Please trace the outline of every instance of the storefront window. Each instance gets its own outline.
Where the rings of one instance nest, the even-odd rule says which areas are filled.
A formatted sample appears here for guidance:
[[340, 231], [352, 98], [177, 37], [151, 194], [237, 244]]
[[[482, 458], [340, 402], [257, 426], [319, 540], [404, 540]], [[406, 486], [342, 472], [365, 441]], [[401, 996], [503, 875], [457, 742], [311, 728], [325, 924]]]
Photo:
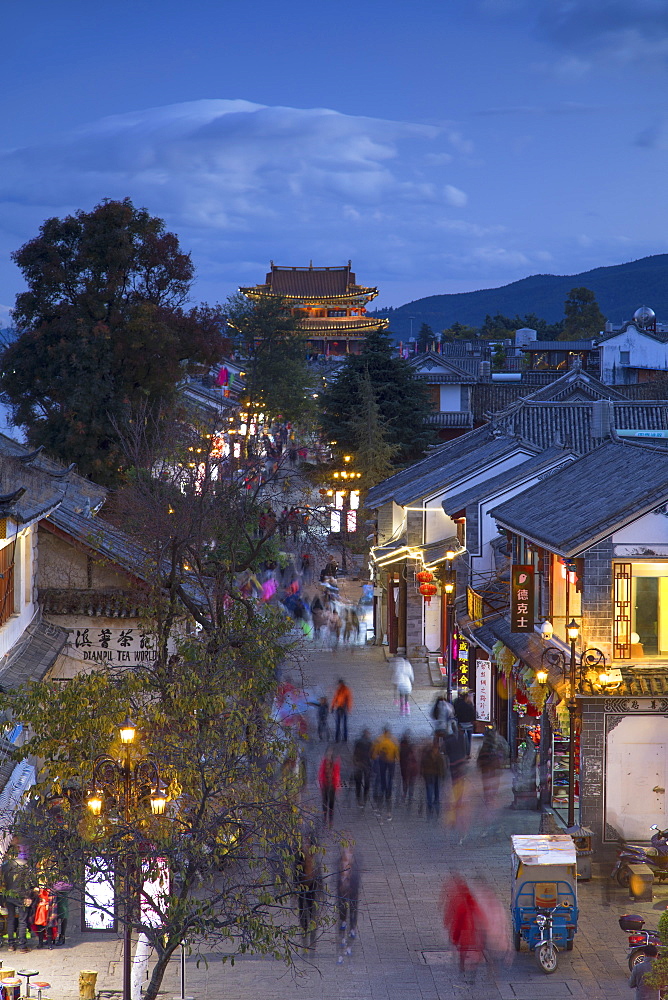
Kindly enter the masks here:
[[622, 659], [645, 657], [668, 657], [668, 562], [644, 561], [629, 563], [616, 563], [614, 567], [615, 599], [614, 621], [615, 657]]

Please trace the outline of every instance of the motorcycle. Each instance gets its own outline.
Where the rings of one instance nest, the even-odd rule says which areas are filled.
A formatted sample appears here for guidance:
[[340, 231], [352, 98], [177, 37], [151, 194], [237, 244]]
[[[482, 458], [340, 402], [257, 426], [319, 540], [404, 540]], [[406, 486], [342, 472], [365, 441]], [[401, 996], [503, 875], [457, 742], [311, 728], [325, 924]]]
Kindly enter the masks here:
[[624, 843], [619, 849], [617, 859], [611, 874], [622, 888], [628, 888], [631, 875], [629, 865], [642, 863], [646, 864], [652, 869], [655, 879], [659, 882], [668, 881], [668, 830], [660, 830], [655, 823], [649, 828], [655, 831], [650, 840], [651, 848], [636, 844]]
[[621, 929], [628, 934], [629, 951], [627, 958], [630, 972], [645, 956], [645, 948], [649, 945], [659, 946], [660, 940], [657, 931], [644, 930], [644, 920], [639, 914], [625, 914], [619, 918], [619, 924]]

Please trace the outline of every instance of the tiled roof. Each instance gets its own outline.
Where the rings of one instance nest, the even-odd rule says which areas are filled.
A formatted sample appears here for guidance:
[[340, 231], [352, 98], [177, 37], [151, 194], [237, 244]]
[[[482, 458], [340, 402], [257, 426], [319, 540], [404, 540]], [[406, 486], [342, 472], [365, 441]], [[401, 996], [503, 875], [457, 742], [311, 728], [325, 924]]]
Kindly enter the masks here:
[[581, 351], [594, 350], [598, 347], [597, 342], [591, 339], [580, 340], [534, 341], [524, 345], [520, 345], [520, 349], [525, 352], [546, 351]]
[[39, 592], [40, 605], [44, 614], [55, 615], [85, 615], [89, 617], [139, 618], [145, 610], [145, 602], [139, 593], [118, 590], [106, 591], [49, 588]]
[[473, 414], [467, 411], [442, 411], [429, 414], [423, 422], [428, 426], [446, 429], [472, 428], [473, 424]]
[[48, 670], [64, 647], [68, 639], [67, 631], [41, 620], [32, 622], [12, 648], [0, 661], [0, 685], [6, 689], [12, 689], [29, 682], [42, 680]]
[[417, 355], [409, 359], [408, 363], [414, 370], [415, 375], [425, 380], [435, 382], [443, 380], [454, 381], [476, 381], [471, 372], [460, 364], [458, 359], [457, 363], [432, 352], [423, 354]]
[[0, 493], [10, 493], [23, 486], [27, 492], [13, 505], [14, 515], [19, 521], [27, 522], [41, 516], [55, 505], [62, 502], [74, 510], [95, 510], [101, 506], [107, 495], [106, 489], [77, 474], [73, 467], [67, 467], [45, 456], [41, 449], [34, 450], [0, 433]]
[[617, 389], [602, 382], [595, 377], [579, 369], [572, 369], [568, 372], [547, 385], [538, 388], [528, 394], [525, 398], [531, 401], [561, 401], [578, 395], [587, 399], [605, 399], [621, 401], [627, 398], [624, 394]]
[[[492, 426], [505, 433], [519, 436], [534, 443], [538, 448], [546, 448], [556, 441], [580, 454], [584, 454], [599, 444], [599, 440], [592, 436], [592, 402], [546, 402], [524, 399], [518, 401], [507, 410], [493, 415], [491, 419]], [[668, 401], [634, 401], [612, 402], [611, 421], [615, 429], [668, 429]]]
[[566, 557], [573, 557], [627, 523], [657, 508], [668, 500], [668, 451], [645, 443], [615, 440], [607, 442], [545, 480], [492, 510], [491, 514], [502, 526], [528, 538]]
[[95, 551], [139, 579], [145, 579], [150, 575], [151, 559], [149, 553], [131, 541], [129, 537], [109, 522], [100, 517], [92, 517], [79, 514], [62, 506], [51, 512], [45, 520], [45, 528], [51, 524], [74, 539]]
[[504, 455], [525, 447], [528, 454], [536, 450], [507, 435], [495, 435], [487, 424], [445, 443], [419, 462], [387, 479], [370, 490], [365, 501], [367, 508], [373, 509], [391, 499], [401, 506], [436, 491], [450, 482], [454, 483], [469, 471], [491, 464]]
[[[542, 469], [549, 470], [550, 466], [557, 465], [561, 462], [569, 461], [572, 457], [571, 453], [557, 447], [552, 447], [536, 455], [532, 455], [523, 462], [497, 475], [484, 480], [459, 492], [445, 498], [442, 503], [443, 509], [448, 515], [453, 516], [468, 506], [479, 502], [493, 495], [505, 487], [529, 477], [537, 475]], [[550, 475], [551, 471], [547, 471], [545, 475]]]
[[272, 266], [271, 270], [266, 277], [266, 282], [272, 294], [294, 297], [338, 296], [346, 294], [351, 286], [356, 284], [355, 275], [348, 266], [329, 268], [295, 268]]

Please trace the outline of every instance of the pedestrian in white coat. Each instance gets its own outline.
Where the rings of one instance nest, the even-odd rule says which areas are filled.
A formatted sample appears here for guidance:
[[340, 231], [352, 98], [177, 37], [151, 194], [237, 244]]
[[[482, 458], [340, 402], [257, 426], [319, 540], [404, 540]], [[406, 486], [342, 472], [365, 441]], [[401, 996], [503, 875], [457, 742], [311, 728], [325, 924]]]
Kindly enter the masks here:
[[396, 656], [393, 659], [393, 679], [399, 702], [400, 715], [410, 715], [409, 697], [412, 691], [412, 687], [414, 680], [414, 674], [412, 666], [409, 660], [402, 656]]

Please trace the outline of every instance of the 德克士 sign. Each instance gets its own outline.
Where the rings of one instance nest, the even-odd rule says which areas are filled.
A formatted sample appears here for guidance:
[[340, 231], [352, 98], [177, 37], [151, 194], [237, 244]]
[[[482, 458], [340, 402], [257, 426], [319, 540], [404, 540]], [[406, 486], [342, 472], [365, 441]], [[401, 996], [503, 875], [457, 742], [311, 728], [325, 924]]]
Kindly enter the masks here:
[[530, 565], [522, 565], [514, 564], [511, 571], [511, 633], [533, 632], [534, 628], [534, 567]]

